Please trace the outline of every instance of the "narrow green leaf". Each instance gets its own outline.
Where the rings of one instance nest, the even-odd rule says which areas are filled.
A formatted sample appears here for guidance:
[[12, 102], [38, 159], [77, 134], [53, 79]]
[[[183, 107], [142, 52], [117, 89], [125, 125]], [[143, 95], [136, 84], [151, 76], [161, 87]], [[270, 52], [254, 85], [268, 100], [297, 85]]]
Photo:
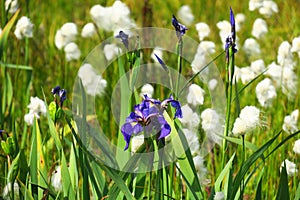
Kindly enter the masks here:
[[0, 61], [0, 65], [4, 66], [8, 68], [22, 70], [30, 70], [30, 71], [34, 69], [30, 66], [15, 64], [5, 63]]
[[262, 174], [264, 173], [261, 173], [261, 175], [258, 180], [259, 180], [258, 187], [257, 185], [255, 200], [262, 200]]
[[232, 164], [233, 160], [235, 157], [235, 152], [231, 157], [229, 161], [227, 163], [224, 168], [219, 175], [215, 183], [214, 189], [216, 193], [217, 192], [221, 191], [221, 186], [223, 181], [226, 175], [228, 181], [230, 169], [232, 168]]
[[299, 200], [300, 198], [300, 182], [299, 182], [296, 192], [294, 200]]
[[71, 185], [71, 180], [69, 172], [66, 161], [65, 156], [63, 151], [62, 150], [61, 163], [61, 168], [62, 184], [63, 188], [64, 198], [75, 199], [75, 195], [72, 184]]
[[286, 165], [284, 163], [284, 166], [282, 168], [280, 178], [279, 186], [277, 192], [276, 200], [282, 200], [284, 199], [289, 200], [290, 198], [289, 194], [288, 177], [286, 169]]
[[19, 163], [20, 153], [18, 153], [16, 157], [12, 162], [8, 172], [7, 178], [8, 183], [14, 183], [19, 171]]
[[[231, 142], [242, 146], [243, 144], [243, 142], [241, 138], [237, 138], [226, 136], [220, 135], [220, 137], [222, 137], [226, 139], [226, 140]], [[256, 145], [251, 143], [252, 142], [245, 141], [245, 143], [244, 143], [246, 148], [253, 150], [251, 151], [255, 151], [259, 148]]]

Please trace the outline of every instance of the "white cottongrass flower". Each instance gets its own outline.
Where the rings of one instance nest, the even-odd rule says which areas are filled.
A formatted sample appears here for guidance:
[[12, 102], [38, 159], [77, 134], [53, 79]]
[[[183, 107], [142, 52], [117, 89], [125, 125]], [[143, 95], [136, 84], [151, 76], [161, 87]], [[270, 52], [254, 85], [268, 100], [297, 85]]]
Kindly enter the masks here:
[[295, 37], [292, 42], [292, 46], [291, 51], [292, 52], [298, 53], [298, 57], [300, 58], [300, 36], [296, 37]]
[[263, 6], [259, 8], [259, 13], [268, 18], [272, 16], [274, 12], [275, 13], [278, 13], [278, 7], [276, 3], [274, 1], [270, 0], [264, 0], [262, 5]]
[[243, 49], [245, 52], [249, 57], [256, 56], [260, 55], [261, 53], [260, 46], [257, 41], [253, 38], [249, 38], [245, 40], [243, 47]]
[[256, 96], [261, 106], [266, 107], [271, 106], [271, 104], [274, 98], [277, 96], [275, 87], [274, 86], [269, 78], [265, 78], [265, 79], [258, 83], [256, 87]]
[[291, 49], [292, 48], [291, 44], [287, 41], [283, 41], [280, 45], [278, 49], [277, 58], [277, 63], [283, 67], [288, 67], [293, 69], [295, 65], [294, 59], [293, 56]]
[[239, 13], [235, 15], [235, 23], [236, 27], [235, 27], [237, 32], [240, 31], [240, 30], [246, 19], [246, 17], [243, 13]]
[[81, 80], [87, 94], [92, 95], [90, 96], [102, 95], [104, 91], [107, 84], [107, 81], [103, 79], [101, 75], [97, 75], [93, 68], [91, 64], [85, 63], [85, 64], [81, 66], [78, 72], [78, 76]]
[[62, 183], [61, 168], [60, 166], [57, 166], [55, 170], [52, 173], [51, 180], [51, 184], [55, 190], [56, 192], [57, 190], [57, 192], [62, 190]]
[[251, 70], [255, 73], [256, 76], [260, 74], [265, 71], [265, 64], [263, 60], [261, 59], [257, 59], [259, 60], [252, 61], [250, 66]]
[[83, 28], [81, 34], [82, 37], [86, 38], [91, 37], [96, 34], [96, 30], [94, 24], [92, 23], [87, 23]]
[[67, 61], [76, 60], [78, 60], [80, 58], [81, 52], [78, 47], [77, 44], [76, 44], [73, 42], [69, 43], [64, 47], [64, 50], [66, 58]]
[[207, 169], [204, 164], [204, 158], [202, 156], [198, 155], [194, 157], [193, 156], [193, 160], [197, 174], [199, 180], [203, 180], [207, 173]]
[[198, 137], [196, 133], [195, 132], [188, 129], [182, 129], [183, 132], [186, 138], [188, 145], [188, 146], [190, 150], [192, 155], [196, 155], [200, 153], [200, 145]]
[[204, 100], [204, 96], [205, 92], [199, 85], [195, 84], [191, 84], [189, 87], [189, 91], [187, 97], [187, 101], [188, 103], [194, 105], [192, 106], [203, 105]]
[[268, 31], [268, 29], [266, 21], [260, 18], [257, 18], [254, 23], [252, 28], [252, 32], [251, 32], [254, 37], [258, 39], [262, 38]]
[[183, 117], [179, 119], [183, 125], [185, 125], [184, 127], [188, 128], [190, 130], [195, 130], [198, 126], [200, 122], [200, 120], [199, 115], [190, 108], [188, 104], [185, 105], [181, 107]]
[[25, 122], [29, 125], [32, 125], [35, 117], [36, 118], [39, 119], [41, 115], [46, 115], [47, 111], [46, 107], [45, 102], [37, 97], [31, 97], [30, 100], [30, 104], [26, 107], [29, 108], [29, 113], [25, 114], [24, 118]]
[[211, 41], [204, 41], [200, 42], [198, 49], [199, 48], [200, 48], [209, 55], [215, 53], [215, 43]]
[[[12, 191], [12, 183], [9, 183], [4, 187], [2, 195], [4, 199], [12, 199], [10, 198], [12, 194], [11, 195]], [[14, 182], [13, 188], [14, 192], [14, 199], [19, 199], [19, 186], [17, 182]]]
[[219, 114], [214, 110], [210, 108], [206, 108], [201, 114], [201, 118], [202, 122], [201, 121], [202, 129], [205, 131], [207, 139], [211, 142], [216, 143], [220, 145], [222, 141], [222, 138], [218, 135], [222, 135], [223, 134], [223, 130], [222, 125], [223, 123]]
[[194, 16], [191, 9], [188, 5], [182, 5], [184, 6], [180, 7], [177, 13], [178, 18], [180, 19], [182, 23], [188, 26], [192, 24], [194, 20]]
[[287, 159], [285, 159], [282, 163], [280, 169], [280, 173], [282, 169], [283, 166], [284, 168], [284, 162], [285, 162], [287, 174], [288, 176], [292, 176], [297, 173], [298, 173], [298, 170], [295, 163], [292, 162]]
[[298, 130], [299, 130], [297, 126], [297, 123], [299, 115], [299, 110], [297, 109], [293, 111], [292, 112], [290, 115], [285, 116], [284, 121], [284, 123], [282, 127], [284, 131], [290, 134]]
[[202, 41], [198, 46], [197, 51], [191, 64], [193, 72], [196, 73], [200, 71], [208, 62], [208, 56], [211, 54], [215, 53], [215, 45], [213, 42], [209, 41]]
[[64, 47], [69, 43], [74, 42], [76, 37], [78, 33], [77, 26], [75, 23], [69, 22], [67, 23], [66, 23], [58, 30], [57, 31], [55, 37], [55, 44], [58, 49], [62, 49]]
[[227, 36], [231, 33], [231, 25], [229, 21], [225, 20], [221, 21], [217, 23], [217, 28], [220, 30], [219, 35], [223, 44], [224, 47], [226, 40]]
[[9, 13], [13, 14], [14, 13], [17, 11], [18, 7], [18, 0], [6, 0], [5, 3], [5, 10], [8, 10], [9, 8]]
[[260, 110], [254, 106], [245, 106], [241, 111], [238, 118], [235, 120], [232, 132], [235, 136], [242, 135], [243, 135], [252, 130], [258, 126], [260, 122], [260, 116], [259, 118], [260, 112]]
[[211, 79], [210, 81], [209, 79], [208, 86], [209, 90], [214, 90], [216, 87], [218, 83], [219, 82], [215, 79]]
[[202, 41], [203, 41], [204, 38], [209, 36], [210, 32], [210, 28], [209, 27], [206, 23], [202, 22], [198, 23], [194, 26], [196, 26], [196, 30], [198, 31], [199, 40]]
[[250, 0], [249, 3], [249, 10], [252, 11], [253, 11], [259, 8], [263, 5], [263, 1], [265, 0]]
[[136, 153], [136, 152], [140, 146], [144, 143], [144, 136], [145, 135], [142, 134], [132, 137], [131, 146], [131, 151], [132, 153]]
[[95, 5], [91, 8], [90, 13], [94, 22], [95, 22], [98, 27], [98, 28], [102, 28], [107, 31], [113, 31], [114, 35], [118, 34], [120, 30], [127, 31], [132, 28], [136, 27], [135, 23], [130, 19], [130, 11], [126, 4], [118, 0], [116, 0], [111, 7], [103, 7], [100, 5]]
[[16, 28], [14, 32], [15, 36], [20, 40], [24, 38], [25, 37], [29, 38], [33, 37], [33, 28], [34, 26], [29, 18], [25, 16], [22, 16], [18, 21], [16, 25]]
[[112, 60], [116, 56], [122, 53], [122, 49], [120, 48], [115, 44], [106, 44], [104, 47], [104, 54], [106, 58], [108, 61]]
[[224, 200], [225, 198], [225, 197], [224, 193], [220, 191], [221, 192], [216, 192], [214, 196], [214, 199], [212, 200]]
[[163, 49], [160, 47], [155, 47], [153, 50], [152, 55], [151, 53], [151, 57], [155, 62], [159, 63], [158, 59], [156, 58], [155, 53], [159, 58], [163, 59]]
[[295, 141], [293, 148], [293, 150], [296, 154], [300, 154], [300, 139], [296, 140], [298, 141]]
[[146, 84], [142, 86], [140, 95], [143, 99], [144, 97], [144, 95], [146, 95], [151, 98], [154, 92], [154, 89], [152, 85], [150, 84]]
[[241, 80], [243, 84], [247, 84], [248, 83], [255, 78], [255, 74], [251, 68], [249, 67], [244, 67], [240, 68], [236, 66], [235, 67], [234, 76], [237, 81]]

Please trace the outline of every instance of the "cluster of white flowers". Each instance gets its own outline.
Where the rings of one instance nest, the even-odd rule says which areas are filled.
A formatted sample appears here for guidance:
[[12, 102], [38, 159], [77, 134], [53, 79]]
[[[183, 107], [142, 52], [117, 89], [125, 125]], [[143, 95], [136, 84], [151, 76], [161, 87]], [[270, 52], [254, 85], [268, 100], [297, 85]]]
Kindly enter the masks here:
[[232, 131], [232, 132], [235, 136], [242, 135], [243, 135], [252, 130], [258, 126], [260, 122], [260, 110], [254, 106], [245, 106], [241, 111], [238, 118], [236, 118]]
[[198, 73], [209, 61], [208, 59], [211, 54], [215, 53], [215, 43], [214, 43], [210, 41], [202, 41], [198, 46], [197, 51], [191, 64], [193, 72], [196, 73]]
[[181, 107], [182, 113], [183, 118], [179, 118], [182, 124], [190, 130], [196, 130], [200, 122], [200, 119], [198, 114], [192, 110], [188, 104], [185, 105]]
[[33, 37], [33, 29], [34, 25], [33, 24], [29, 18], [25, 16], [22, 16], [18, 21], [16, 25], [16, 28], [14, 32], [15, 36], [20, 40], [24, 38], [25, 37], [29, 38]]
[[93, 20], [98, 27], [103, 29], [107, 31], [113, 31], [114, 35], [118, 35], [121, 30], [127, 33], [129, 33], [130, 29], [136, 27], [136, 24], [130, 18], [130, 11], [126, 4], [118, 0], [116, 0], [111, 7], [104, 7], [98, 4], [93, 6], [90, 11], [91, 16]]
[[72, 22], [67, 22], [69, 23], [65, 23], [59, 30], [57, 30], [55, 37], [55, 44], [58, 49], [60, 49], [64, 48], [64, 50], [66, 54], [66, 59], [67, 61], [76, 60], [80, 58], [81, 53], [78, 47], [74, 42], [78, 33], [77, 26], [76, 24]]
[[296, 140], [293, 147], [293, 151], [297, 154], [300, 154], [300, 139], [299, 139], [297, 140]]
[[292, 52], [295, 53], [293, 52], [297, 53], [299, 58], [300, 58], [300, 36], [296, 37], [292, 40], [292, 45], [291, 52]]
[[222, 124], [223, 124], [221, 116], [213, 109], [209, 108], [206, 108], [201, 114], [201, 121], [202, 129], [205, 131], [207, 139], [211, 142], [214, 143], [221, 145], [222, 139], [219, 135], [222, 135], [223, 133], [223, 129]]
[[227, 36], [231, 33], [231, 25], [229, 21], [225, 20], [221, 21], [217, 23], [217, 28], [220, 30], [219, 33], [220, 38], [223, 44], [224, 47], [225, 45]]
[[271, 17], [274, 13], [278, 13], [278, 7], [276, 3], [274, 1], [270, 0], [250, 0], [249, 3], [249, 10], [252, 11], [253, 11], [257, 9], [259, 10], [259, 13], [265, 17]]
[[104, 54], [107, 60], [109, 61], [116, 57], [117, 55], [122, 54], [122, 49], [115, 44], [106, 44], [104, 47]]
[[40, 119], [40, 115], [46, 115], [47, 111], [46, 107], [45, 102], [37, 97], [31, 97], [30, 99], [30, 103], [27, 107], [29, 108], [29, 113], [25, 114], [24, 118], [25, 122], [29, 125], [32, 125], [34, 121], [34, 118]]
[[150, 84], [146, 84], [142, 86], [140, 94], [140, 95], [143, 99], [145, 94], [146, 95], [151, 98], [154, 92], [154, 89], [152, 85]]
[[256, 87], [256, 96], [261, 106], [266, 107], [271, 106], [271, 104], [274, 98], [277, 96], [275, 87], [274, 86], [269, 78], [265, 78], [265, 79], [258, 83]]
[[92, 95], [90, 96], [102, 95], [107, 84], [107, 81], [103, 79], [101, 75], [97, 75], [91, 64], [85, 63], [85, 64], [81, 66], [78, 72], [78, 75], [81, 80], [87, 94]]
[[190, 7], [187, 5], [182, 5], [184, 6], [180, 7], [177, 13], [178, 18], [182, 21], [182, 23], [188, 26], [192, 24], [194, 20], [194, 16], [192, 12]]
[[5, 8], [6, 12], [8, 9], [9, 13], [10, 13], [12, 14], [16, 12], [18, 8], [18, 0], [6, 0], [5, 3]]
[[295, 163], [292, 162], [287, 159], [285, 159], [282, 163], [280, 168], [280, 172], [282, 170], [282, 166], [283, 168], [285, 164], [286, 168], [287, 174], [289, 176], [294, 176], [294, 174], [298, 173], [298, 170]]
[[290, 115], [285, 116], [283, 125], [282, 127], [284, 131], [290, 134], [298, 130], [299, 130], [297, 124], [298, 119], [299, 115], [299, 110], [297, 109], [293, 111], [292, 112]]

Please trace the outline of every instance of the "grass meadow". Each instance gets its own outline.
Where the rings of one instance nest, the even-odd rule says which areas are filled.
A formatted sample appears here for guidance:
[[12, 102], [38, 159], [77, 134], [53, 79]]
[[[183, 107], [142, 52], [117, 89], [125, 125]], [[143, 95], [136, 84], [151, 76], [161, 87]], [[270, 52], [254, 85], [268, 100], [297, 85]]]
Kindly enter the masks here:
[[[223, 1], [167, 0], [121, 1], [89, 0], [83, 1], [71, 0], [19, 0], [16, 5], [6, 3], [15, 1], [2, 0], [0, 7], [1, 12], [0, 57], [0, 199], [210, 199], [214, 200], [229, 199], [300, 199], [300, 140], [299, 129], [300, 27], [299, 0]], [[142, 29], [138, 38], [135, 29], [145, 27], [166, 28], [162, 29]], [[182, 23], [188, 28], [184, 34]], [[91, 27], [84, 27], [89, 22]]]

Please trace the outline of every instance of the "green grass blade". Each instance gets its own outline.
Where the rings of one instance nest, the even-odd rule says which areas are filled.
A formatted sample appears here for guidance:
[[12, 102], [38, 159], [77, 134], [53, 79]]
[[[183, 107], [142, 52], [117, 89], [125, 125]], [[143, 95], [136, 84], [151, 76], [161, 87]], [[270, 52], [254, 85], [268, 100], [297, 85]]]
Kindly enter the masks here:
[[262, 170], [258, 179], [259, 180], [258, 185], [256, 191], [255, 200], [262, 200], [262, 177], [264, 170]]
[[17, 64], [13, 64], [5, 63], [0, 61], [0, 65], [7, 66], [5, 67], [13, 69], [26, 70], [33, 70], [31, 66], [21, 65]]
[[67, 166], [66, 159], [63, 151], [62, 150], [61, 163], [61, 170], [62, 182], [62, 186], [63, 190], [64, 198], [75, 199], [75, 195], [72, 184], [71, 185], [71, 180], [68, 167]]
[[299, 182], [296, 192], [294, 200], [299, 200], [300, 198], [300, 182]]
[[282, 167], [280, 178], [279, 186], [277, 192], [276, 200], [281, 200], [286, 199], [286, 200], [290, 199], [289, 192], [288, 179], [287, 170], [286, 172], [286, 167], [284, 164], [284, 167]]
[[228, 179], [229, 178], [229, 174], [231, 167], [232, 169], [232, 164], [235, 157], [235, 153], [234, 153], [229, 160], [222, 171], [219, 175], [215, 183], [214, 189], [216, 193], [217, 192], [221, 191], [221, 186], [223, 181], [226, 175]]
[[[242, 146], [243, 144], [243, 142], [241, 138], [237, 138], [226, 136], [220, 135], [220, 137], [222, 137], [226, 139], [226, 140], [231, 142]], [[244, 143], [246, 148], [253, 150], [251, 151], [255, 151], [259, 148], [256, 145], [251, 143], [252, 142], [245, 141], [245, 143]]]

